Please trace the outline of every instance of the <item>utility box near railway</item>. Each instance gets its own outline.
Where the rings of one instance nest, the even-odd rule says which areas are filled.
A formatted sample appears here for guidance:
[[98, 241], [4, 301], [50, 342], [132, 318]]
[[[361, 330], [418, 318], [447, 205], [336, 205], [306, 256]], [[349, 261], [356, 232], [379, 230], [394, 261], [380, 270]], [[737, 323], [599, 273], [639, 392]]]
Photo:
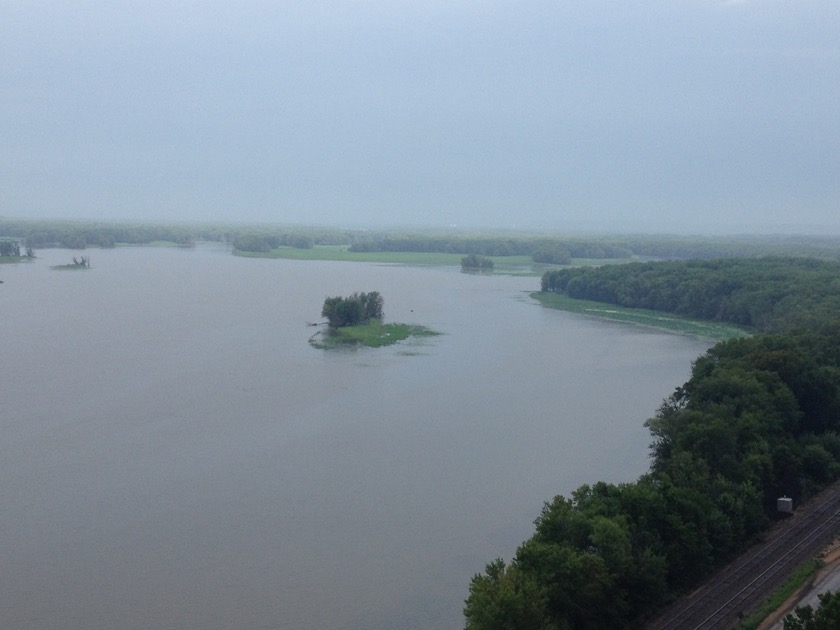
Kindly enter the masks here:
[[785, 497], [777, 498], [777, 512], [785, 514], [792, 514], [793, 510], [793, 502], [792, 498]]

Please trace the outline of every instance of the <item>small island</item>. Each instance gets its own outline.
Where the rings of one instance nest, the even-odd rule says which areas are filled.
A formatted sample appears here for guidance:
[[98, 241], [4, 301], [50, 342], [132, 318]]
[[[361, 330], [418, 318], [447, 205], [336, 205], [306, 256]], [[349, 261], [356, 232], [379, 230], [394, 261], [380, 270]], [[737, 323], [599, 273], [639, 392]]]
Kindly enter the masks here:
[[69, 264], [51, 266], [53, 270], [81, 270], [90, 268], [90, 261], [88, 257], [82, 256], [78, 259], [75, 257], [73, 258], [73, 262]]
[[17, 240], [9, 239], [0, 239], [0, 263], [16, 263], [33, 259], [34, 255], [31, 247], [27, 246], [24, 254], [21, 254], [20, 244]]
[[439, 334], [422, 326], [397, 323], [382, 323], [384, 300], [379, 292], [374, 291], [369, 293], [354, 293], [348, 297], [327, 297], [323, 305], [322, 316], [327, 318], [327, 329], [310, 337], [310, 344], [319, 349], [330, 349], [362, 346], [371, 347], [379, 347], [394, 344], [412, 337], [433, 336]]

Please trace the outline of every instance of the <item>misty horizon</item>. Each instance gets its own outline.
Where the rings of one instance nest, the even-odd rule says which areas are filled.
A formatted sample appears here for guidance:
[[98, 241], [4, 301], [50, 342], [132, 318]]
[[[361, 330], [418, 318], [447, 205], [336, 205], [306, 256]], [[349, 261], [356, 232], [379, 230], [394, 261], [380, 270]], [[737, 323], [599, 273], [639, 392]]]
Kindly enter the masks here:
[[0, 29], [0, 70], [5, 91], [0, 103], [0, 215], [25, 219], [260, 223], [407, 229], [446, 228], [615, 233], [734, 234], [837, 234], [840, 203], [840, 47], [836, 35], [840, 5], [830, 2], [786, 3], [774, 0], [657, 2], [626, 6], [603, 2], [447, 3], [400, 2], [275, 4], [116, 2], [61, 3], [47, 9], [15, 0], [5, 4]]

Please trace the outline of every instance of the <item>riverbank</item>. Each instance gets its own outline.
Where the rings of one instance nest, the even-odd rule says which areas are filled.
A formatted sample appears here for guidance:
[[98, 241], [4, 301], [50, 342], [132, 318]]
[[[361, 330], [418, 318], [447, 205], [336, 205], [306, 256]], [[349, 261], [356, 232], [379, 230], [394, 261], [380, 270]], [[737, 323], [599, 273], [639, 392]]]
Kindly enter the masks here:
[[534, 292], [529, 295], [546, 307], [587, 315], [604, 319], [637, 325], [660, 330], [718, 341], [726, 340], [751, 335], [746, 329], [729, 324], [690, 319], [657, 311], [626, 308], [606, 303], [570, 298], [560, 293], [548, 292]]

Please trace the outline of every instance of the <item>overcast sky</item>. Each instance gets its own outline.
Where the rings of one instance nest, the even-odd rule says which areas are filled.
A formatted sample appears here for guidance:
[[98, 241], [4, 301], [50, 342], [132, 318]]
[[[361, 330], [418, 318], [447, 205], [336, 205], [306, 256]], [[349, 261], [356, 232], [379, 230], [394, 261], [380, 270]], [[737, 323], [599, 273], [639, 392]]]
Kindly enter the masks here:
[[6, 217], [242, 221], [352, 225], [386, 225], [662, 231], [840, 232], [840, 2], [834, 0], [459, 1], [455, 0], [308, 1], [0, 0], [0, 214]]

